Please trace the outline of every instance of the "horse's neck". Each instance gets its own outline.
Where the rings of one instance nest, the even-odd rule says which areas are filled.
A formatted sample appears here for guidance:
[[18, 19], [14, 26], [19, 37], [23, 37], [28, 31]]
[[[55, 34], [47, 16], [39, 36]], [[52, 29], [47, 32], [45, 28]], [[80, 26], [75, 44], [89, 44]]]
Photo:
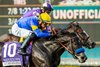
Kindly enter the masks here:
[[[64, 39], [65, 36], [61, 37], [56, 38], [54, 41], [50, 40], [52, 41], [48, 41], [45, 39], [38, 39], [40, 40], [36, 41], [38, 46], [39, 45], [44, 45], [42, 46], [46, 48], [46, 50], [47, 50], [51, 53], [57, 52], [61, 52], [61, 49], [63, 48], [58, 41], [59, 39], [60, 43], [62, 41], [67, 41], [65, 40]], [[61, 53], [61, 54], [62, 54], [63, 53]]]
[[60, 58], [60, 56], [64, 53], [65, 49], [58, 43], [53, 41], [49, 42], [49, 41], [44, 44], [46, 49], [50, 52], [48, 53], [51, 54], [53, 58], [57, 58], [56, 59]]
[[55, 54], [60, 57], [63, 53], [64, 53], [65, 49], [61, 47], [55, 51]]
[[70, 38], [67, 34], [67, 36], [63, 35], [62, 37], [59, 37], [54, 40], [56, 41], [52, 41], [52, 45], [50, 46], [55, 47], [53, 49], [55, 50], [52, 52], [56, 52], [54, 53], [56, 54], [60, 57], [63, 53], [65, 50], [62, 46], [61, 43], [63, 44], [64, 41], [65, 43], [67, 39], [64, 39], [67, 38], [69, 39]]
[[[62, 46], [64, 42], [70, 41], [69, 40], [71, 37], [69, 32], [67, 35], [63, 35], [63, 36], [56, 39], [56, 40], [59, 44], [60, 46], [55, 52], [55, 54], [59, 56], [60, 57], [63, 53], [65, 50], [66, 49]], [[62, 44], [62, 45], [61, 46], [61, 44]]]
[[47, 41], [47, 43], [46, 41], [44, 45], [49, 52], [52, 53], [59, 49], [60, 47], [60, 46], [57, 42], [51, 41]]

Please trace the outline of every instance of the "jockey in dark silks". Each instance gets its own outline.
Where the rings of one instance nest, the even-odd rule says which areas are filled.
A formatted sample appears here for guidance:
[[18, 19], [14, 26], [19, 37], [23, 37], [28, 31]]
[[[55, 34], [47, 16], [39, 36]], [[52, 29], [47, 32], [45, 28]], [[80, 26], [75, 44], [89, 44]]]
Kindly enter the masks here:
[[49, 15], [49, 13], [48, 15], [45, 11], [44, 13], [42, 13], [38, 16], [40, 17], [34, 16], [32, 16], [24, 18], [19, 19], [12, 27], [12, 34], [16, 36], [18, 36], [24, 38], [25, 38], [24, 42], [23, 42], [21, 47], [20, 48], [18, 52], [19, 54], [26, 55], [27, 54], [26, 50], [32, 40], [36, 40], [34, 39], [39, 38], [48, 37], [52, 35], [48, 30], [47, 27], [51, 25], [51, 17]]

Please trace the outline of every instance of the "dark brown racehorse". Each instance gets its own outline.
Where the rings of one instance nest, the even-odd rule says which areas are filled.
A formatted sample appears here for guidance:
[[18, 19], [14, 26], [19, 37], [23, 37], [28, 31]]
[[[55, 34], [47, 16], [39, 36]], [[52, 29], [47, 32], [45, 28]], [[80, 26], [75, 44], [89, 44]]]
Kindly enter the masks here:
[[[66, 49], [70, 54], [71, 54], [81, 63], [85, 62], [87, 58], [85, 54], [84, 53], [84, 49], [83, 51], [82, 46], [79, 40], [80, 39], [75, 36], [71, 34], [67, 33], [68, 34], [64, 35], [63, 34], [55, 39], [54, 41], [50, 40], [52, 41], [49, 41], [45, 39], [40, 39], [33, 44], [32, 54], [30, 58], [30, 66], [33, 67], [58, 67], [58, 66], [60, 62], [60, 57]], [[13, 40], [13, 35], [10, 35], [11, 37], [8, 37], [8, 41], [9, 39], [10, 38]], [[18, 37], [17, 39], [14, 35], [15, 38], [14, 38], [17, 42], [19, 39]], [[3, 46], [1, 45], [0, 45], [1, 47], [0, 48]]]
[[[75, 23], [70, 23], [67, 29], [62, 31], [65, 31], [63, 32], [64, 34], [66, 30], [67, 32], [74, 33], [75, 33], [76, 37], [77, 35], [80, 41], [83, 45], [84, 46], [90, 48], [94, 48], [95, 47], [95, 43], [93, 42], [92, 41], [87, 33], [81, 28], [77, 22], [73, 22]], [[58, 55], [61, 55], [63, 52], [63, 48], [62, 50], [58, 50], [57, 54], [58, 52]], [[10, 38], [11, 38], [10, 40], [9, 40], [9, 37], [8, 36], [8, 41], [9, 41], [11, 40], [12, 38], [12, 36]], [[54, 62], [57, 64], [60, 64], [56, 62]], [[3, 40], [6, 41], [7, 41], [7, 40]], [[66, 34], [67, 34], [67, 33], [66, 32]], [[5, 39], [6, 39], [6, 38], [5, 37]], [[56, 60], [57, 60], [57, 59], [56, 58]]]
[[[79, 40], [75, 35], [67, 33], [67, 35], [62, 35], [59, 37], [57, 37], [53, 42], [52, 40], [48, 41], [44, 39], [41, 40], [41, 39], [35, 42], [33, 46], [32, 53], [32, 58], [31, 62], [32, 64], [30, 65], [34, 64], [34, 66], [32, 67], [58, 67], [58, 66], [60, 62], [60, 57], [66, 49], [72, 56], [74, 56], [80, 63], [84, 63], [85, 62], [87, 58], [85, 54], [84, 53], [84, 49], [83, 49], [81, 44]], [[76, 52], [79, 51], [78, 53]]]

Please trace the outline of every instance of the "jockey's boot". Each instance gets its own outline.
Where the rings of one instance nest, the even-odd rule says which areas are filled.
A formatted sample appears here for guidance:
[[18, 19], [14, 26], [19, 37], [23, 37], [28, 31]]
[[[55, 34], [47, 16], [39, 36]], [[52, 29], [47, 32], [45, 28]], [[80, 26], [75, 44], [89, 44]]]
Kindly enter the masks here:
[[25, 55], [29, 54], [26, 52], [27, 47], [29, 46], [31, 41], [35, 39], [35, 34], [32, 33], [32, 34], [27, 37], [22, 44], [18, 51], [18, 54]]

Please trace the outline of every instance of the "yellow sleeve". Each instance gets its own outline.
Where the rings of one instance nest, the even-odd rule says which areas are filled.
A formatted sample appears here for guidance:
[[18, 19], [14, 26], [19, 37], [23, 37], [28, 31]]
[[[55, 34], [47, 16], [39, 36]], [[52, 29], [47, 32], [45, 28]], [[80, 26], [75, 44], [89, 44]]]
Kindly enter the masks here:
[[34, 25], [31, 26], [33, 31], [37, 29], [38, 27]]

